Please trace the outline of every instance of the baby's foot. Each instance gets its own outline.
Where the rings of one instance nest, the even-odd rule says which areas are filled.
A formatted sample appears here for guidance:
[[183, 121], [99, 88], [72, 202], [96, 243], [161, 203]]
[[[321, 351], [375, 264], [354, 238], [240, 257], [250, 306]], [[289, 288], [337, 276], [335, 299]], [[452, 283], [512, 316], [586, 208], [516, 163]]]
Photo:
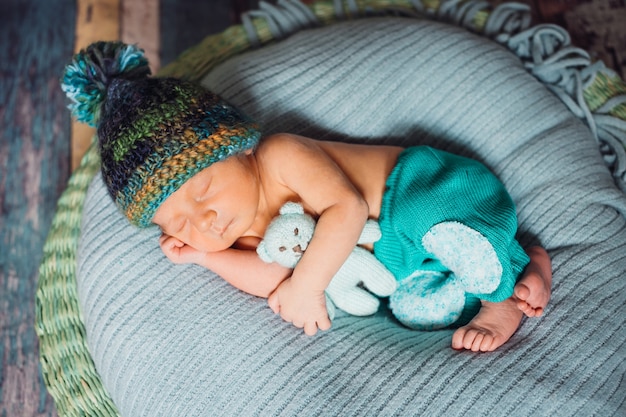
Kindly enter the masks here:
[[482, 301], [482, 307], [476, 316], [466, 325], [456, 330], [452, 338], [452, 348], [459, 350], [464, 349], [471, 350], [475, 352], [481, 351], [482, 352], [493, 351], [510, 339], [517, 329], [523, 316], [522, 312], [517, 308], [516, 301], [512, 297], [502, 302], [494, 303]]
[[530, 262], [526, 268], [523, 276], [514, 287], [514, 298], [519, 309], [528, 317], [538, 317], [542, 315], [551, 295], [552, 276], [550, 259], [546, 251], [540, 247], [532, 247], [527, 251], [530, 258]]

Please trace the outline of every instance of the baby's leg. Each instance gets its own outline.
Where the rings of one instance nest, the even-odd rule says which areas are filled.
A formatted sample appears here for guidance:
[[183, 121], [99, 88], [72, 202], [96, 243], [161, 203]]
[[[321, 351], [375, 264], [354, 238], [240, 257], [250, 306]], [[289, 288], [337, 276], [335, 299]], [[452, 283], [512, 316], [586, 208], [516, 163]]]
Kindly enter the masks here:
[[516, 284], [514, 290], [514, 298], [517, 306], [527, 317], [537, 317], [541, 316], [550, 298], [551, 294], [552, 275], [550, 258], [545, 250], [540, 247], [531, 247], [526, 251], [530, 257], [530, 262], [527, 266], [522, 277]]
[[460, 350], [463, 349], [471, 350], [475, 352], [481, 351], [482, 352], [493, 351], [510, 339], [517, 329], [523, 316], [522, 312], [517, 307], [516, 302], [512, 297], [502, 302], [496, 303], [482, 301], [482, 307], [476, 316], [466, 325], [456, 330], [452, 338], [452, 348]]

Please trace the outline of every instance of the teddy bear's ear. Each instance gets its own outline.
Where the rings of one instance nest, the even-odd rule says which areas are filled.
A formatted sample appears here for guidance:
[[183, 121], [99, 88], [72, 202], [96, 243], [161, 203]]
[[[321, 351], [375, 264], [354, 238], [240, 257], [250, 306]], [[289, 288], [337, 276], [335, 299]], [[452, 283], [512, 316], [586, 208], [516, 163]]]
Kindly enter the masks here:
[[287, 202], [280, 208], [279, 212], [281, 215], [290, 214], [304, 214], [304, 210], [301, 204], [294, 202]]
[[256, 249], [256, 251], [258, 255], [261, 260], [267, 263], [271, 263], [274, 261], [273, 260], [267, 249], [267, 245], [264, 239], [258, 245]]

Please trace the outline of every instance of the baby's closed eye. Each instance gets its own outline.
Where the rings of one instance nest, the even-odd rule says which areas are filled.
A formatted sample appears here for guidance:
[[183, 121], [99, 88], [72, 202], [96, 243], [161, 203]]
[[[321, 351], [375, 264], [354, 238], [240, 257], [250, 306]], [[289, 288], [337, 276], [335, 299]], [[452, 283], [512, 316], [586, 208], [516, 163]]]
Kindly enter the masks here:
[[199, 203], [203, 202], [208, 198], [209, 194], [209, 185], [208, 183], [206, 188], [205, 188], [194, 197], [194, 201], [197, 203]]

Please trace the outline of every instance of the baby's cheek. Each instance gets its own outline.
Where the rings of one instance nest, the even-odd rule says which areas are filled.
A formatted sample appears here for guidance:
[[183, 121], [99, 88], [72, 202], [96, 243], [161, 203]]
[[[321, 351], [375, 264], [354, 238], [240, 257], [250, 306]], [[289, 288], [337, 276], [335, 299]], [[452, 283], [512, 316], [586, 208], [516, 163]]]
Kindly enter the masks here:
[[233, 243], [233, 248], [243, 250], [256, 250], [262, 239], [258, 237], [254, 236], [243, 236], [236, 240], [234, 244]]
[[196, 236], [184, 241], [187, 245], [201, 252], [206, 253], [217, 252], [225, 250], [230, 248], [235, 245], [236, 240], [229, 240], [225, 238], [221, 239], [217, 238], [213, 238], [209, 236], [204, 236], [200, 237]]

